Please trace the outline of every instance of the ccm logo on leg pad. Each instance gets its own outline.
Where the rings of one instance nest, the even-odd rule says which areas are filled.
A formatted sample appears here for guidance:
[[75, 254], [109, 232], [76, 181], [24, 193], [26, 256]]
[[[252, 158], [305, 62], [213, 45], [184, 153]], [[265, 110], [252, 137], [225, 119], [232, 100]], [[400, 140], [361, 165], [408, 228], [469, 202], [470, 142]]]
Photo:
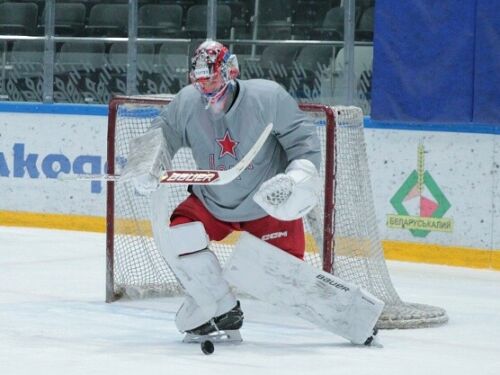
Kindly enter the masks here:
[[277, 232], [266, 234], [261, 237], [261, 240], [266, 241], [283, 237], [287, 237], [288, 236], [288, 232], [287, 231], [283, 231], [281, 232]]

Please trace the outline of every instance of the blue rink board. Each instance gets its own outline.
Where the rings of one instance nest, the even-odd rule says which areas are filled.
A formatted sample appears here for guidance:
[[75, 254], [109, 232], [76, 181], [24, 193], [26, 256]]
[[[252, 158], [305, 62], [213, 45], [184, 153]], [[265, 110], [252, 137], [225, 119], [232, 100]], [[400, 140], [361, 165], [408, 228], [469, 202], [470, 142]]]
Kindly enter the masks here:
[[[481, 134], [500, 134], [500, 125], [475, 123], [435, 123], [391, 122], [377, 121], [373, 120], [369, 117], [365, 117], [364, 123], [366, 128], [374, 129], [411, 130], [418, 131], [441, 132], [476, 133]], [[34, 103], [22, 102], [0, 102], [0, 112], [19, 113], [36, 113], [66, 115], [107, 116], [108, 112], [108, 106], [99, 104], [65, 104], [61, 103], [55, 104]]]

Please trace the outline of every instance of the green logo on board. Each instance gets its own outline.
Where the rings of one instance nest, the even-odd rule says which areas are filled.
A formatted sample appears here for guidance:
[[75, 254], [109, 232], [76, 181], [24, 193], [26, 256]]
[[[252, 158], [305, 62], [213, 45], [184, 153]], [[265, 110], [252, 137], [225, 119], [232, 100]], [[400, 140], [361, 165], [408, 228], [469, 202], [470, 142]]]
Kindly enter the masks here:
[[448, 232], [452, 232], [453, 228], [453, 222], [451, 218], [442, 218], [451, 206], [449, 202], [440, 188], [429, 172], [424, 168], [424, 147], [421, 143], [418, 147], [418, 164], [417, 169], [412, 172], [400, 188], [391, 199], [390, 202], [396, 211], [397, 215], [391, 214], [387, 215], [387, 227], [394, 229], [403, 229], [408, 230], [416, 237], [426, 237], [431, 231]]

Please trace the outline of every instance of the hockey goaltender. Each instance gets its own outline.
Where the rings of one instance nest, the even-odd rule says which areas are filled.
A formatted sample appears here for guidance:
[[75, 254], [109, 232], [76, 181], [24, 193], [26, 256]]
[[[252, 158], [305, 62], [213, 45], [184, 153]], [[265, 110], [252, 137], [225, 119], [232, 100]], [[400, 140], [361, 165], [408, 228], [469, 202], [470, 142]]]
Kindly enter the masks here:
[[[320, 144], [313, 125], [299, 108], [295, 100], [276, 82], [261, 79], [239, 80], [238, 60], [224, 45], [208, 39], [197, 48], [191, 60], [190, 85], [182, 89], [155, 120], [150, 131], [132, 142], [128, 157], [139, 159], [140, 163], [127, 165], [123, 173], [133, 177], [132, 181], [139, 194], [151, 194], [153, 232], [158, 248], [185, 290], [185, 300], [178, 310], [175, 322], [179, 330], [186, 334], [185, 341], [204, 341], [241, 340], [240, 330], [243, 324], [243, 310], [233, 292], [235, 288], [293, 313], [356, 344], [371, 343], [375, 326], [384, 304], [369, 293], [330, 274], [318, 270], [302, 261], [305, 249], [304, 229], [302, 219], [317, 203], [321, 184], [318, 173], [321, 159]], [[249, 151], [270, 124], [272, 131], [250, 163], [237, 178], [224, 185], [207, 183], [189, 185], [190, 194], [167, 218], [165, 193], [160, 180], [171, 167], [171, 159], [181, 147], [190, 147], [199, 170], [230, 169]], [[212, 240], [221, 241], [233, 231], [243, 231], [233, 253], [223, 269], [208, 244]]]

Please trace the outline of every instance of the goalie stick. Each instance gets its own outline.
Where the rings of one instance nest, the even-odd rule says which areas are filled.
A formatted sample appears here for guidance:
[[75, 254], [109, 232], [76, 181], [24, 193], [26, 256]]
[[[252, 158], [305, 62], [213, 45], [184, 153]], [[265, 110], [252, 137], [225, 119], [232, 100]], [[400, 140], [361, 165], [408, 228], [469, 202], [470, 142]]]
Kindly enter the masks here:
[[[226, 170], [170, 170], [166, 171], [159, 181], [160, 183], [186, 185], [224, 185], [230, 183], [235, 179], [246, 169], [262, 147], [272, 130], [273, 124], [269, 123], [250, 150], [247, 153], [234, 167]], [[115, 181], [120, 182], [120, 175], [100, 174], [80, 174], [71, 176], [63, 176], [57, 177], [61, 180], [94, 180]]]

